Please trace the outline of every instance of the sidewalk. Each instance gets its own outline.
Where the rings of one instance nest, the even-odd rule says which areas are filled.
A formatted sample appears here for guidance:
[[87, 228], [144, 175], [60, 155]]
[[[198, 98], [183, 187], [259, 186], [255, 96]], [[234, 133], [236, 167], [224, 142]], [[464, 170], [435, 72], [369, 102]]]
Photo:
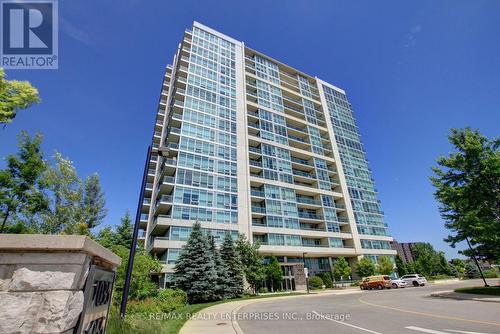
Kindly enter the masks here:
[[486, 302], [491, 302], [500, 303], [500, 297], [476, 294], [460, 293], [455, 292], [452, 290], [447, 290], [445, 291], [441, 291], [435, 292], [430, 294], [431, 297], [442, 298], [446, 298], [458, 300], [468, 300]]
[[195, 315], [200, 318], [188, 320], [181, 329], [179, 333], [184, 334], [243, 334], [243, 333], [237, 322], [238, 318], [237, 314], [239, 309], [247, 305], [267, 301], [273, 301], [282, 299], [303, 298], [313, 298], [318, 296], [331, 295], [337, 295], [357, 293], [361, 292], [360, 288], [355, 289], [349, 288], [341, 290], [327, 290], [315, 291], [310, 294], [285, 296], [265, 298], [260, 298], [229, 302], [216, 305], [202, 310]]

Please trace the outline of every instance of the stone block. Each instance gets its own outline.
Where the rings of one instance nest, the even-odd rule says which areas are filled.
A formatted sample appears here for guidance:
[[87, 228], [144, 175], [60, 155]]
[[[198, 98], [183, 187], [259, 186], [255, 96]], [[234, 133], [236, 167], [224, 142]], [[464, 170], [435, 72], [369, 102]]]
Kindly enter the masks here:
[[69, 291], [52, 291], [42, 293], [42, 303], [32, 330], [32, 333], [62, 333], [76, 326], [79, 316], [83, 309], [84, 297], [82, 291], [73, 292]]
[[49, 268], [39, 268], [39, 270], [31, 270], [25, 267], [16, 269], [13, 274], [8, 290], [11, 291], [33, 291], [56, 290], [67, 290], [75, 288], [77, 283], [76, 278], [77, 273], [73, 271], [66, 271], [68, 272], [45, 270], [46, 269], [50, 269], [55, 270], [54, 266], [49, 266]]
[[0, 333], [7, 333], [11, 334], [30, 333], [36, 320], [39, 309], [43, 299], [42, 293], [33, 293], [29, 292], [25, 293], [20, 293], [0, 292], [0, 320]]

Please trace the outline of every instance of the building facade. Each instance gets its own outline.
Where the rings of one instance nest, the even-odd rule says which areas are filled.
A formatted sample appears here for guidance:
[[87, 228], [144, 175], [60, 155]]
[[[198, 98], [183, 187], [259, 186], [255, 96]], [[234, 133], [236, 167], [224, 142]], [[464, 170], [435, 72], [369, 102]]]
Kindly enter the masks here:
[[244, 233], [251, 241], [260, 243], [260, 252], [265, 255], [275, 255], [283, 265], [304, 262], [311, 274], [329, 270], [338, 256], [346, 257], [352, 266], [363, 255], [375, 261], [381, 256], [392, 256], [397, 253], [389, 246], [392, 239], [388, 234], [351, 107], [343, 90], [319, 79], [301, 72], [248, 47], [243, 43], [195, 22], [184, 34], [171, 66], [167, 66], [152, 140], [153, 146], [140, 224], [146, 250], [157, 255], [165, 265], [159, 284], [168, 286], [175, 261], [189, 235], [192, 224], [197, 221], [220, 242], [227, 232], [235, 238]]
[[394, 240], [392, 241], [391, 242], [391, 248], [395, 250], [399, 256], [400, 256], [404, 263], [409, 263], [414, 262], [415, 259], [413, 255], [413, 250], [414, 245], [418, 244], [422, 244], [422, 242], [418, 242], [400, 243], [395, 240]]

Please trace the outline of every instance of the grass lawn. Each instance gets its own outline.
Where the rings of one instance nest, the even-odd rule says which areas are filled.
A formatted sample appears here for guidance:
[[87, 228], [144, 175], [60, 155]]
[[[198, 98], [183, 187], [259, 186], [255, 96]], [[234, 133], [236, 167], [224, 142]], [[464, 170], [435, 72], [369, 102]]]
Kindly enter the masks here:
[[177, 334], [187, 320], [188, 316], [209, 307], [217, 304], [250, 299], [273, 298], [273, 297], [290, 296], [302, 295], [305, 293], [277, 293], [275, 294], [268, 294], [256, 296], [244, 296], [240, 298], [207, 303], [187, 305], [172, 312], [175, 315], [168, 319], [163, 319], [159, 320], [155, 319], [150, 319], [152, 320], [131, 317], [125, 323], [120, 319], [118, 310], [114, 308], [111, 311], [109, 322], [107, 328], [107, 334], [126, 334], [130, 333], [153, 334]]
[[463, 293], [476, 294], [487, 295], [500, 296], [500, 286], [492, 286], [488, 287], [472, 287], [455, 289], [454, 291], [458, 293]]

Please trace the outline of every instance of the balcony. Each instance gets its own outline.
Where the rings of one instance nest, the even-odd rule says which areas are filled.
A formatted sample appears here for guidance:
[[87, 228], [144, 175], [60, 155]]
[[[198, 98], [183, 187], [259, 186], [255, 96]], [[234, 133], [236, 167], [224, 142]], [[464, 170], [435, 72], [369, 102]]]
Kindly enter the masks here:
[[266, 210], [265, 207], [263, 207], [252, 205], [251, 210], [253, 215], [254, 213], [256, 214], [260, 214], [264, 215], [266, 214]]
[[321, 201], [305, 197], [299, 196], [297, 196], [296, 199], [297, 203], [307, 204], [317, 206], [321, 206]]
[[299, 218], [313, 220], [323, 220], [323, 217], [320, 215], [314, 213], [299, 211], [298, 214]]
[[173, 201], [173, 196], [171, 195], [162, 195], [156, 202], [156, 209], [155, 213], [159, 213], [162, 214], [167, 213], [170, 209], [172, 205]]

